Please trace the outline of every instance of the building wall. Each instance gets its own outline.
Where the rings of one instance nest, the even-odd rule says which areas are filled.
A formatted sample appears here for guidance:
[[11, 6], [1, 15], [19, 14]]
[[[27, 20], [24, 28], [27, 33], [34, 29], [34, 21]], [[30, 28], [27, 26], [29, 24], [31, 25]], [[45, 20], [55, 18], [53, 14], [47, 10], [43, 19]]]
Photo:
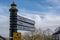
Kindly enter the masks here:
[[56, 34], [54, 35], [53, 36], [53, 40], [60, 40], [60, 34]]

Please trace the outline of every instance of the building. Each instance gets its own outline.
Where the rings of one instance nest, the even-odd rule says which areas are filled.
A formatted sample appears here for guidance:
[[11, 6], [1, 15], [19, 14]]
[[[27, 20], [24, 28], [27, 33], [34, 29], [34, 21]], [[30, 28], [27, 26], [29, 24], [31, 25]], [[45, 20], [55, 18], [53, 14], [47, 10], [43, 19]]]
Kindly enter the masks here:
[[0, 36], [0, 40], [6, 40], [4, 37]]
[[60, 40], [60, 30], [56, 31], [58, 32], [53, 33], [53, 34], [52, 37], [53, 35], [53, 40]]

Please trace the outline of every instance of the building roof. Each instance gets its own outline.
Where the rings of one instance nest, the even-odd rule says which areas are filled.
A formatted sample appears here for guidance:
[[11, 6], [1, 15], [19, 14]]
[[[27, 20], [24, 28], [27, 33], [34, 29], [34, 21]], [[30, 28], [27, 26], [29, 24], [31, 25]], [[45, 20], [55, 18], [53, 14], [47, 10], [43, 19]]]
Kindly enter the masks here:
[[0, 36], [1, 39], [6, 40], [4, 37]]
[[60, 30], [54, 33], [52, 34], [55, 35], [60, 34]]

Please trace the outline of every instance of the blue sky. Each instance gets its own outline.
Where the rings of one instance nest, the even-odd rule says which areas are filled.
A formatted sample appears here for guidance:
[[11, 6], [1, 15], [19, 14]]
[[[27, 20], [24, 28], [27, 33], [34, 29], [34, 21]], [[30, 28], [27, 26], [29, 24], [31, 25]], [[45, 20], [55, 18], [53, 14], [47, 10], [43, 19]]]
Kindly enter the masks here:
[[[56, 5], [59, 3], [55, 4], [54, 2], [50, 1], [50, 2], [46, 0], [15, 0], [15, 2], [17, 5], [18, 9], [25, 9], [31, 11], [37, 11], [42, 12], [46, 12], [54, 10], [55, 11], [53, 11], [55, 15], [57, 11], [58, 13], [59, 15], [60, 10], [59, 12], [60, 8], [55, 7], [60, 5]], [[12, 2], [12, 0], [0, 0], [0, 6], [5, 6], [10, 7], [10, 5]], [[42, 14], [41, 12], [40, 14]]]
[[[45, 12], [45, 13], [49, 11], [51, 11], [52, 12], [53, 11], [54, 13], [53, 14], [59, 15], [60, 11], [59, 10], [60, 10], [60, 8], [57, 8], [57, 6], [59, 6], [58, 2], [59, 3], [59, 1], [57, 2], [57, 4], [54, 2], [53, 1], [47, 1], [47, 0], [15, 0], [15, 2], [17, 4], [17, 7], [18, 9], [25, 9], [30, 11], [39, 11], [39, 12]], [[12, 3], [12, 0], [0, 0], [0, 6], [7, 6], [9, 9], [10, 5]], [[44, 14], [44, 13], [39, 13], [39, 14]], [[56, 14], [57, 11], [57, 14]], [[57, 5], [58, 4], [58, 5]]]
[[[52, 30], [56, 29], [55, 28], [60, 26], [60, 0], [14, 0], [16, 4], [19, 11], [18, 10], [18, 15], [20, 15], [35, 21], [35, 27], [38, 28], [46, 29], [49, 28]], [[9, 35], [5, 35], [9, 33], [9, 9], [12, 2], [12, 0], [0, 0], [0, 33], [1, 32], [0, 35], [4, 35], [7, 36]], [[2, 30], [2, 33], [1, 31]]]

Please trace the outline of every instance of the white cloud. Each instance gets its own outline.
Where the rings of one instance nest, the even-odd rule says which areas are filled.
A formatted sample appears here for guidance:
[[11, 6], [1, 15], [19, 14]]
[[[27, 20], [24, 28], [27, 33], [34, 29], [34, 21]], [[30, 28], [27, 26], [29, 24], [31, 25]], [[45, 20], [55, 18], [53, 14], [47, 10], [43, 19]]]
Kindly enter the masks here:
[[[56, 15], [55, 15], [53, 11], [51, 12], [52, 11], [45, 12], [47, 13], [35, 11], [30, 11], [23, 9], [20, 13], [19, 11], [20, 14], [18, 15], [21, 15], [31, 19], [34, 19], [36, 23], [36, 28], [39, 28], [40, 27], [45, 29], [48, 28], [54, 29], [58, 26], [60, 26], [60, 22], [59, 24], [60, 20], [60, 16]], [[41, 14], [45, 13], [44, 14], [44, 15]], [[41, 18], [42, 17], [44, 18]]]
[[9, 20], [7, 16], [1, 15], [0, 16], [0, 35], [5, 36], [7, 37], [9, 32]]
[[[60, 16], [58, 16], [51, 14], [47, 14], [45, 15], [41, 15], [45, 18], [42, 19], [40, 15], [38, 15], [36, 20], [37, 24], [36, 27], [39, 28], [40, 27], [44, 29], [49, 28], [53, 30], [57, 27], [60, 26], [60, 22], [59, 24], [60, 20]], [[38, 25], [38, 26], [37, 27], [37, 25]]]
[[[27, 18], [34, 19], [36, 23], [35, 25], [36, 28], [48, 29], [47, 28], [50, 28], [50, 29], [54, 30], [56, 27], [60, 26], [60, 23], [59, 23], [60, 22], [60, 16], [54, 14], [54, 12], [50, 12], [51, 11], [44, 13], [44, 15], [41, 15], [42, 14], [42, 12], [38, 12], [38, 11], [29, 11], [27, 12], [27, 10], [24, 9], [25, 11], [22, 10], [23, 13], [20, 14], [21, 15], [22, 14], [22, 16], [28, 17]], [[37, 15], [36, 13], [38, 13]], [[42, 19], [41, 17], [43, 17]], [[35, 14], [34, 13], [35, 13]], [[40, 14], [41, 13], [41, 14]], [[23, 14], [24, 14], [24, 15]]]
[[53, 5], [55, 9], [56, 8], [60, 8], [60, 0], [44, 0], [47, 2]]
[[9, 34], [9, 16], [6, 16], [8, 13], [9, 15], [8, 11], [8, 7], [6, 6], [4, 6], [0, 5], [0, 35], [5, 36], [7, 37]]
[[50, 2], [55, 3], [55, 4], [60, 2], [60, 0], [47, 0], [45, 1]]
[[6, 14], [7, 12], [7, 15], [9, 11], [9, 7], [7, 6], [1, 6], [0, 4], [0, 14]]
[[[45, 12], [47, 13], [36, 11], [32, 11], [24, 9], [20, 9], [22, 10], [19, 10], [18, 14], [25, 17], [30, 19], [35, 20], [36, 24], [35, 25], [36, 28], [40, 28], [45, 29], [49, 28], [53, 30], [57, 27], [60, 26], [60, 16], [54, 15], [53, 11], [51, 12], [52, 11]], [[4, 15], [3, 13], [1, 16], [0, 14], [0, 33], [1, 32], [0, 35], [2, 35], [9, 36], [7, 35], [9, 32], [9, 17]], [[1, 12], [2, 13], [6, 12], [4, 11], [5, 9], [4, 7], [3, 10], [0, 8]], [[1, 30], [3, 30], [2, 32]], [[49, 8], [50, 8], [50, 7], [49, 6]], [[51, 7], [51, 9], [52, 9], [52, 8]], [[45, 15], [42, 15], [43, 14]], [[42, 17], [43, 17], [43, 18], [42, 19]]]

